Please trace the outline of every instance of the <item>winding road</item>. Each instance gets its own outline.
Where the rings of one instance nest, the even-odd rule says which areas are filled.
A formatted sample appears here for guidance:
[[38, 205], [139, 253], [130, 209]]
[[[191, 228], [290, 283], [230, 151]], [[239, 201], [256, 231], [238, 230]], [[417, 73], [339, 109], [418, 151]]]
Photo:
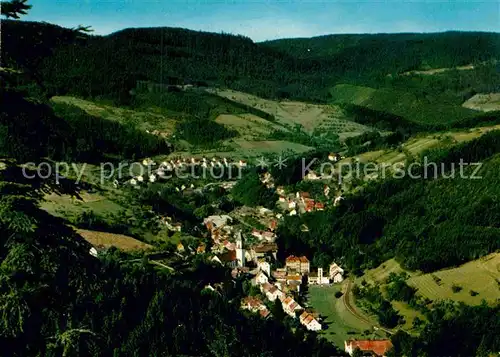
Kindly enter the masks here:
[[368, 319], [364, 316], [357, 312], [350, 300], [351, 296], [352, 283], [351, 280], [347, 279], [347, 283], [345, 286], [345, 291], [343, 291], [342, 301], [349, 312], [355, 317], [359, 320], [370, 325], [372, 325], [375, 330], [381, 330], [389, 334], [395, 334], [392, 330], [387, 329], [378, 325], [373, 325], [373, 322]]

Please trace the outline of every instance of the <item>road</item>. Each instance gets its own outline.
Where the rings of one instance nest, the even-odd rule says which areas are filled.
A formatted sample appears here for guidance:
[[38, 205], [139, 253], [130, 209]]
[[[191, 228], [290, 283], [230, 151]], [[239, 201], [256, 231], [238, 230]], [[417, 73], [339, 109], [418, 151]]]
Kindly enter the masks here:
[[349, 312], [355, 317], [359, 320], [364, 322], [370, 325], [372, 325], [375, 330], [381, 330], [389, 334], [395, 334], [392, 330], [387, 329], [378, 325], [373, 325], [372, 321], [371, 321], [357, 311], [354, 305], [351, 301], [351, 294], [352, 284], [351, 280], [347, 279], [347, 283], [345, 286], [345, 291], [343, 291], [342, 301]]

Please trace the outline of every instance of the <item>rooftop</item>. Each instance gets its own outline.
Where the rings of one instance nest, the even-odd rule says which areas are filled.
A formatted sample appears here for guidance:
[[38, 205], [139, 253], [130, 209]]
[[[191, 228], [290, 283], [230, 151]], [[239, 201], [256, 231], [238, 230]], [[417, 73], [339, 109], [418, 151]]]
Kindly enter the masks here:
[[390, 340], [350, 340], [345, 342], [347, 346], [351, 345], [353, 350], [358, 348], [362, 351], [371, 351], [380, 356], [384, 355], [392, 348], [392, 344]]

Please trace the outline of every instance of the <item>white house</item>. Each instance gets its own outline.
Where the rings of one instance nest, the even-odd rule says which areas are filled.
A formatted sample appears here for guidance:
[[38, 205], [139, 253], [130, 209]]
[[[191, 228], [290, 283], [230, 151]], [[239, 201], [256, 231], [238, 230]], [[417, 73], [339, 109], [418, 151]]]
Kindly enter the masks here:
[[290, 214], [288, 215], [292, 216], [297, 215], [297, 211], [294, 209], [288, 213]]
[[300, 316], [299, 319], [300, 323], [305, 326], [308, 330], [313, 331], [318, 331], [322, 329], [321, 325], [315, 317], [311, 314], [307, 312], [303, 312]]
[[262, 259], [258, 259], [257, 265], [259, 269], [263, 272], [267, 274], [267, 276], [271, 276], [270, 268], [271, 269], [270, 263]]
[[339, 196], [335, 198], [334, 202], [334, 206], [338, 206], [340, 203], [340, 201], [344, 199], [342, 196]]
[[330, 266], [329, 270], [329, 274], [330, 278], [333, 282], [334, 283], [339, 283], [343, 281], [343, 276], [344, 270], [339, 266], [335, 263], [333, 262]]
[[253, 280], [255, 286], [256, 285], [262, 285], [269, 282], [268, 276], [262, 271], [259, 271]]

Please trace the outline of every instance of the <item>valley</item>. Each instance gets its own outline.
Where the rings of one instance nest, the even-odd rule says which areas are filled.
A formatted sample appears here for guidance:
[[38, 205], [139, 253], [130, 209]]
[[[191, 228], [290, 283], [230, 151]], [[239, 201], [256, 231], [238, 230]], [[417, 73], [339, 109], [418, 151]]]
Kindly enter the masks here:
[[[25, 1], [2, 1], [2, 27], [2, 110], [0, 114], [0, 311], [0, 345], [13, 356], [260, 356], [321, 357], [359, 355], [353, 345], [374, 356], [489, 356], [500, 351], [500, 184], [499, 33], [465, 32], [330, 35], [256, 42], [244, 36], [167, 27], [128, 28], [105, 35], [89, 34], [85, 27], [67, 28], [48, 23], [15, 19], [30, 10]], [[468, 163], [458, 176], [457, 166]]]

